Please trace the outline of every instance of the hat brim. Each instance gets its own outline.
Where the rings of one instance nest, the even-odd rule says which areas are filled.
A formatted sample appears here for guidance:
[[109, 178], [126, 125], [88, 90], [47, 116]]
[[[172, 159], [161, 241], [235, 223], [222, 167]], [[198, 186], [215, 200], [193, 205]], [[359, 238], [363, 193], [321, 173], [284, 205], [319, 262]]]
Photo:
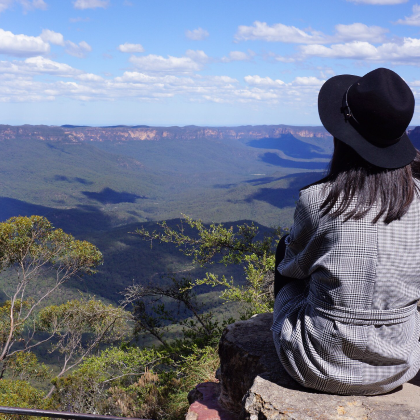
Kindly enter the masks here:
[[375, 166], [392, 169], [403, 167], [411, 163], [414, 159], [416, 155], [416, 150], [408, 137], [405, 132], [399, 141], [392, 145], [385, 147], [379, 147], [371, 143], [366, 139], [355, 129], [351, 123], [345, 120], [344, 115], [341, 111], [343, 98], [348, 88], [362, 77], [351, 75], [340, 75], [331, 78], [324, 83], [319, 93], [318, 100], [318, 110], [321, 121], [326, 130], [336, 138], [351, 147], [364, 159]]

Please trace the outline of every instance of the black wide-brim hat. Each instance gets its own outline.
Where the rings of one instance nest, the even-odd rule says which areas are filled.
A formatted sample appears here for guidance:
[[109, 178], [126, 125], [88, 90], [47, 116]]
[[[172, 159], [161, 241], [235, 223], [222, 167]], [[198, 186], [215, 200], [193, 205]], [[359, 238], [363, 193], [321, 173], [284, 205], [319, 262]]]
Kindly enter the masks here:
[[366, 161], [378, 167], [391, 169], [403, 167], [411, 163], [416, 155], [416, 150], [407, 135], [406, 130], [413, 116], [415, 103], [412, 91], [401, 77], [389, 69], [379, 68], [368, 73], [362, 77], [351, 75], [341, 75], [333, 77], [326, 81], [319, 92], [318, 103], [318, 109], [321, 122], [329, 133], [352, 148]]

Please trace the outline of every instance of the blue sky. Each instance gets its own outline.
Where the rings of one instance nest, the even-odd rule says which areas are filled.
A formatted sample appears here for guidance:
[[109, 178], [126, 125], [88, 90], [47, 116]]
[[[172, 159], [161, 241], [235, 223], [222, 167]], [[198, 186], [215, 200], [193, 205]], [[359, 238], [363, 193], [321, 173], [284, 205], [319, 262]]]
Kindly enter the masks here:
[[316, 106], [318, 91], [326, 79], [337, 74], [363, 75], [376, 67], [388, 67], [401, 75], [412, 88], [419, 105], [411, 124], [420, 125], [420, 2], [399, 0], [149, 0], [0, 0], [0, 124], [17, 124], [149, 125], [203, 125], [220, 126], [269, 124], [320, 125]]

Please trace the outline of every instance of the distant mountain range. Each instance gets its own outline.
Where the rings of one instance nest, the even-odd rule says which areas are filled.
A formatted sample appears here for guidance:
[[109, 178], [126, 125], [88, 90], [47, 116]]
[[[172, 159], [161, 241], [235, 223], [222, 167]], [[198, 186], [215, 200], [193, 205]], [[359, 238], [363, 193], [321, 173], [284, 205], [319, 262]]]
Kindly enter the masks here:
[[[153, 127], [145, 125], [127, 126], [123, 125], [100, 127], [66, 125], [60, 126], [28, 125], [18, 126], [0, 125], [0, 140], [25, 139], [33, 139], [51, 142], [58, 141], [64, 143], [97, 142], [105, 142], [120, 143], [134, 141], [189, 140], [201, 139], [206, 140], [218, 140], [222, 141], [237, 140], [252, 147], [283, 150], [290, 157], [302, 158], [302, 144], [296, 141], [296, 139], [317, 147], [312, 148], [312, 152], [332, 154], [332, 137], [322, 126], [305, 126], [271, 125], [226, 127], [175, 126], [171, 127]], [[415, 146], [420, 149], [420, 127], [410, 127], [407, 131]], [[298, 151], [298, 155], [288, 154], [282, 148], [286, 146], [286, 140], [294, 142], [292, 148]], [[257, 141], [266, 139], [265, 143]], [[281, 144], [275, 140], [282, 139]]]
[[[155, 141], [165, 139], [181, 140], [202, 139], [214, 139], [225, 140], [234, 139], [243, 141], [261, 139], [273, 139], [280, 138], [287, 133], [297, 138], [314, 139], [331, 139], [331, 135], [321, 126], [292, 126], [279, 124], [279, 125], [242, 126], [234, 127], [204, 127], [191, 125], [182, 127], [175, 126], [171, 127], [153, 127], [145, 125], [126, 126], [122, 125], [98, 127], [69, 125], [55, 126], [35, 125], [24, 125], [20, 126], [0, 125], [0, 140], [19, 138], [37, 139], [48, 141], [68, 141], [72, 142], [95, 141], [110, 141], [114, 142], [131, 141], [141, 141], [150, 140]], [[407, 131], [411, 139], [416, 142], [420, 136], [420, 127], [409, 127]]]
[[196, 126], [176, 127], [122, 126], [104, 127], [94, 127], [65, 125], [60, 127], [56, 126], [34, 126], [28, 125], [18, 126], [0, 125], [0, 140], [11, 139], [18, 137], [52, 141], [56, 140], [75, 142], [90, 141], [110, 141], [114, 142], [172, 139], [189, 140], [198, 138], [205, 139], [214, 139], [225, 140], [234, 139], [243, 141], [267, 138], [279, 138], [285, 134], [290, 134], [298, 137], [323, 139], [332, 137], [321, 127], [298, 127], [283, 125], [244, 126], [236, 127], [200, 127]]

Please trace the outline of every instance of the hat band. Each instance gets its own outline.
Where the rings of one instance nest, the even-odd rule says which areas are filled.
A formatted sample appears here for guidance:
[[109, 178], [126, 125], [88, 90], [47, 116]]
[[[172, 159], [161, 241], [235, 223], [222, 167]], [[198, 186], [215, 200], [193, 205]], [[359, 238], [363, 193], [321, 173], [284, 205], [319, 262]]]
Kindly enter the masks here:
[[354, 116], [352, 112], [348, 103], [348, 93], [353, 84], [349, 86], [345, 93], [343, 97], [341, 111], [344, 115], [345, 120], [346, 122], [352, 119], [358, 124], [360, 125], [360, 124]]
[[355, 83], [348, 87], [343, 97], [342, 104], [340, 111], [344, 114], [345, 122], [350, 124], [369, 142], [375, 145], [375, 146], [384, 148], [395, 144], [401, 139], [405, 132], [405, 131], [398, 137], [396, 139], [388, 140], [376, 136], [370, 132], [359, 123], [352, 112], [350, 107], [348, 103], [348, 93], [351, 88]]

